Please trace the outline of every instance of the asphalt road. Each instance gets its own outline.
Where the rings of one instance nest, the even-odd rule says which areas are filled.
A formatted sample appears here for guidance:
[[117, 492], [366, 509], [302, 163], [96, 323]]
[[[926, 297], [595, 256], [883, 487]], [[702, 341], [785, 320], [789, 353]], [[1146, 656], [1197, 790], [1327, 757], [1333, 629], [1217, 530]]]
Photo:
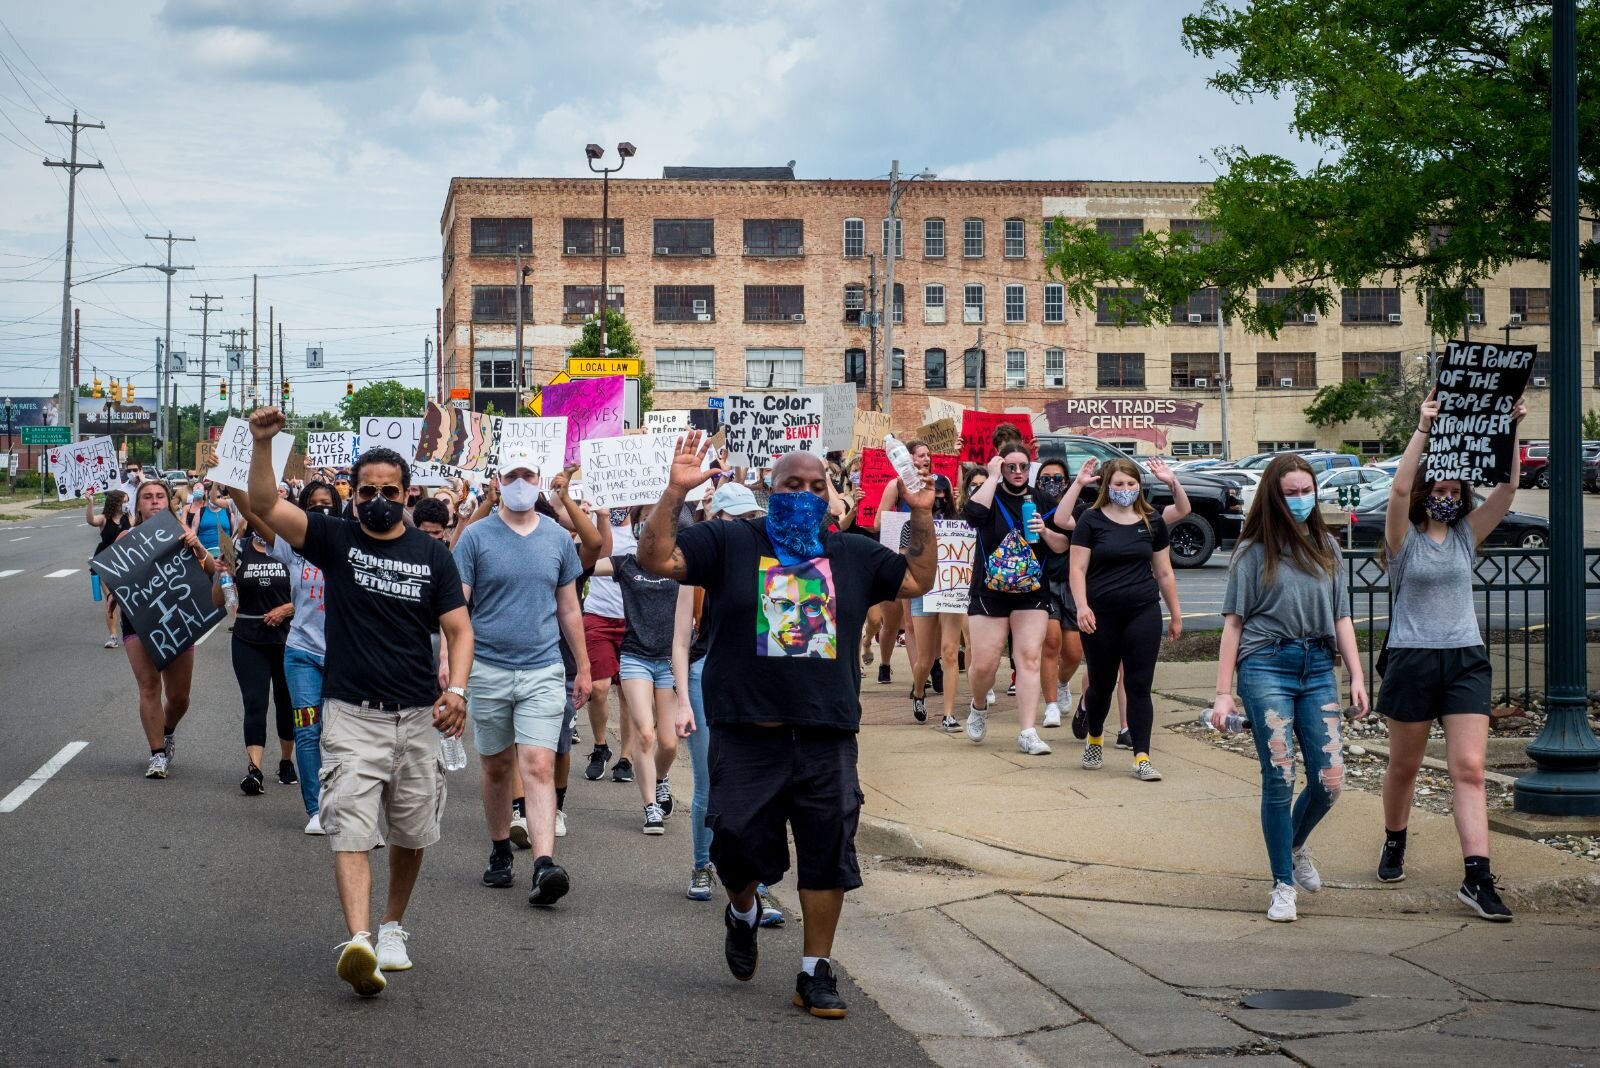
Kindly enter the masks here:
[[[5, 679], [5, 744], [0, 746], [0, 798], [8, 794], [71, 741], [89, 744], [16, 809], [0, 816], [0, 1065], [426, 1064], [585, 1063], [629, 1065], [930, 1064], [920, 1047], [851, 982], [841, 984], [853, 1011], [843, 1022], [814, 1020], [789, 1004], [800, 954], [799, 924], [762, 934], [762, 969], [748, 985], [733, 981], [723, 964], [721, 906], [683, 898], [691, 857], [687, 804], [660, 839], [641, 835], [637, 787], [574, 777], [568, 797], [572, 833], [559, 844], [575, 890], [552, 912], [526, 906], [530, 854], [518, 853], [519, 890], [489, 890], [478, 882], [487, 853], [475, 763], [451, 776], [443, 841], [429, 852], [408, 919], [414, 970], [395, 976], [379, 999], [359, 1000], [334, 976], [335, 945], [344, 939], [326, 840], [305, 837], [298, 789], [270, 782], [264, 797], [246, 798], [236, 787], [244, 767], [239, 703], [222, 628], [200, 646], [193, 695], [171, 779], [147, 782], [132, 682], [122, 651], [104, 649], [100, 607], [90, 602], [86, 564], [94, 533], [70, 512], [0, 529], [0, 678]], [[374, 878], [379, 902], [385, 878], [381, 851]], [[784, 905], [796, 905], [791, 886], [778, 886]]]

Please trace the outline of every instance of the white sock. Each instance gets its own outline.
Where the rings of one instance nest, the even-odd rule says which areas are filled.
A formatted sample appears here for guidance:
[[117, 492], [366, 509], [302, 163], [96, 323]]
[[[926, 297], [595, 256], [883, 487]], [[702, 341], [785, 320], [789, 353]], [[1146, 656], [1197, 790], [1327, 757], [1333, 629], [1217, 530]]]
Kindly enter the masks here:
[[392, 929], [398, 929], [402, 926], [400, 921], [386, 921], [381, 924], [380, 933], [384, 930]]
[[830, 960], [826, 957], [821, 957], [803, 956], [802, 961], [802, 970], [805, 974], [814, 976], [818, 962]]
[[741, 912], [730, 903], [730, 909], [735, 919], [750, 925], [754, 925], [758, 918], [760, 907], [759, 899], [756, 901], [747, 912]]

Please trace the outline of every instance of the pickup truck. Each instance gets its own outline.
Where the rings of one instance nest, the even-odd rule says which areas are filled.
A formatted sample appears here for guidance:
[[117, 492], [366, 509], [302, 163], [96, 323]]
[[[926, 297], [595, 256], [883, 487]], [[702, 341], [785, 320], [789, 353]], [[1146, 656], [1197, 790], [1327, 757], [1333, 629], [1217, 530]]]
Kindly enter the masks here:
[[[1218, 548], [1229, 549], [1236, 542], [1243, 524], [1244, 514], [1239, 487], [1226, 479], [1188, 471], [1176, 474], [1191, 503], [1191, 513], [1170, 530], [1171, 558], [1175, 567], [1192, 568], [1204, 565]], [[1092, 457], [1102, 464], [1113, 459], [1128, 458], [1126, 454], [1100, 439], [1086, 436], [1045, 433], [1037, 437], [1038, 459], [1059, 458], [1065, 460], [1070, 472], [1074, 477], [1085, 460]], [[1173, 501], [1166, 486], [1145, 471], [1143, 479], [1146, 496], [1160, 510]]]

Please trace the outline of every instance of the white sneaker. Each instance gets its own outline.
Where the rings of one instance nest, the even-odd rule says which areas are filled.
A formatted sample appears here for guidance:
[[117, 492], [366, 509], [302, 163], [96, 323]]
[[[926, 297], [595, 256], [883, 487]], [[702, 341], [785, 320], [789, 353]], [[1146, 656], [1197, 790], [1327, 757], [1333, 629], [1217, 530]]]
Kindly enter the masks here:
[[1293, 881], [1298, 888], [1313, 893], [1320, 892], [1323, 884], [1308, 846], [1303, 846], [1293, 851]]
[[335, 971], [340, 979], [350, 984], [357, 994], [363, 997], [371, 997], [383, 992], [387, 983], [379, 968], [377, 957], [370, 942], [370, 933], [363, 931], [353, 935], [350, 940], [337, 947], [341, 950]]
[[525, 816], [519, 815], [514, 815], [510, 823], [509, 837], [515, 846], [520, 849], [529, 849], [531, 845], [528, 824]]
[[1019, 751], [1025, 754], [1034, 756], [1051, 754], [1051, 748], [1039, 738], [1037, 731], [1033, 727], [1019, 732], [1017, 743]]
[[1069, 682], [1062, 682], [1058, 684], [1056, 696], [1056, 703], [1064, 707], [1072, 707], [1072, 692]]
[[377, 951], [377, 966], [382, 971], [402, 971], [411, 969], [413, 965], [407, 953], [406, 942], [409, 936], [397, 920], [383, 923], [378, 934]]
[[987, 695], [986, 706], [992, 706], [996, 699], [996, 695], [995, 691], [992, 687], [988, 690]]
[[558, 838], [566, 836], [568, 832], [567, 827], [567, 820], [565, 812], [557, 808], [555, 816], [555, 830], [554, 835]]
[[164, 779], [168, 777], [169, 762], [167, 756], [163, 753], [152, 753], [149, 758], [145, 779]]
[[965, 726], [965, 732], [970, 741], [981, 744], [986, 735], [989, 709], [979, 710], [973, 706], [969, 705], [969, 714]]
[[1297, 893], [1294, 886], [1280, 882], [1274, 884], [1266, 917], [1272, 922], [1294, 922], [1297, 918], [1297, 910], [1296, 903]]
[[322, 836], [326, 834], [320, 822], [320, 813], [313, 813], [309, 818], [304, 829], [304, 834], [309, 835]]
[[1045, 705], [1042, 726], [1046, 728], [1059, 728], [1061, 721], [1061, 712], [1060, 705], [1056, 702], [1050, 702]]

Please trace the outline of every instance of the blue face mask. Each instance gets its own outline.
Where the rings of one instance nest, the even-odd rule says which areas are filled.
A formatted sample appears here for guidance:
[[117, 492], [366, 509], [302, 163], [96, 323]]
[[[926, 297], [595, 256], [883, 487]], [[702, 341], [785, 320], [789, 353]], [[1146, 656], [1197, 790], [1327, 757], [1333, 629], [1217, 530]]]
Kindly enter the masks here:
[[821, 533], [823, 520], [827, 513], [828, 502], [823, 498], [808, 492], [777, 492], [769, 496], [766, 523], [766, 534], [773, 544], [781, 563], [788, 565], [820, 556], [823, 550]]
[[1298, 521], [1304, 521], [1314, 512], [1317, 502], [1314, 494], [1305, 494], [1296, 496], [1286, 496], [1285, 501], [1292, 516]]

